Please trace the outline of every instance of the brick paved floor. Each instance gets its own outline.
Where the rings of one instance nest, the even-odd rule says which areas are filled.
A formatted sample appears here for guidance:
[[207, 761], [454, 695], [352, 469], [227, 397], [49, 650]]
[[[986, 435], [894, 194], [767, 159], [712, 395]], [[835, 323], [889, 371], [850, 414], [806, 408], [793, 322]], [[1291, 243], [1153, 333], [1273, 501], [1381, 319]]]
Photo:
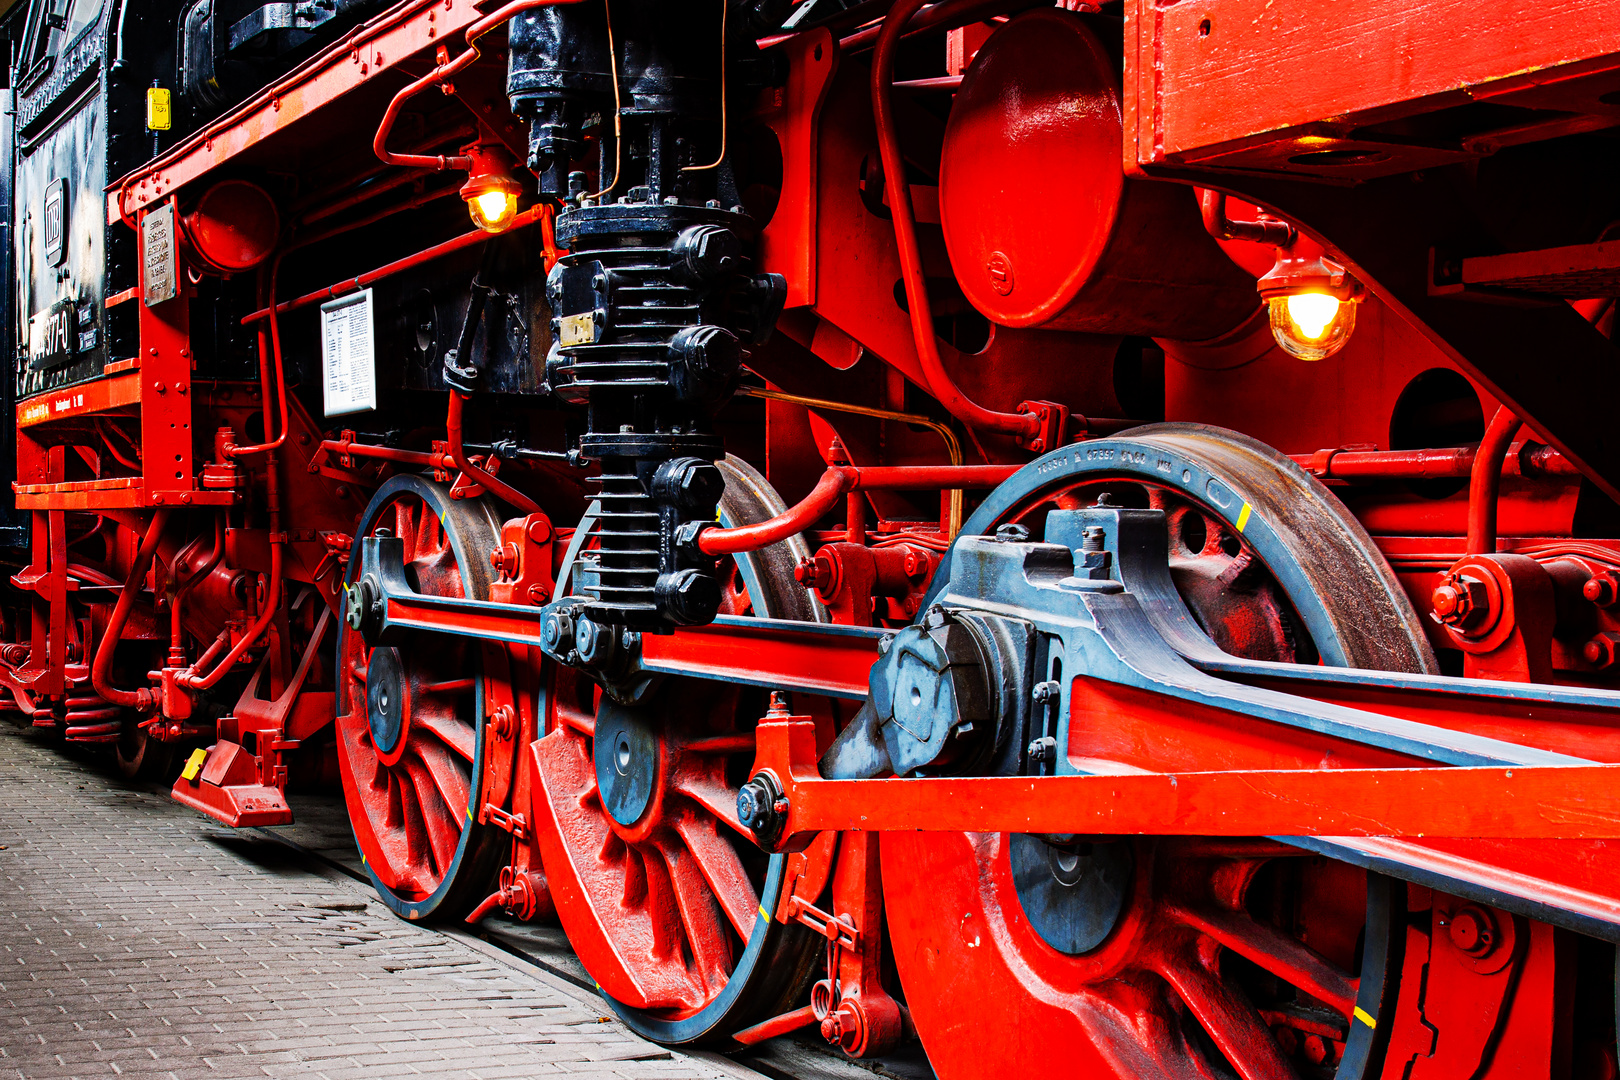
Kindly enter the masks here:
[[230, 1078], [243, 1077], [457, 1077], [698, 1078], [751, 1075], [731, 1063], [675, 1053], [645, 1042], [601, 1015], [601, 1004], [555, 981], [503, 964], [463, 942], [397, 920], [354, 883], [318, 868], [272, 839], [222, 828], [160, 795], [123, 785], [93, 763], [63, 755], [31, 733], [0, 721], [0, 1028], [0, 1078], [109, 1077]]

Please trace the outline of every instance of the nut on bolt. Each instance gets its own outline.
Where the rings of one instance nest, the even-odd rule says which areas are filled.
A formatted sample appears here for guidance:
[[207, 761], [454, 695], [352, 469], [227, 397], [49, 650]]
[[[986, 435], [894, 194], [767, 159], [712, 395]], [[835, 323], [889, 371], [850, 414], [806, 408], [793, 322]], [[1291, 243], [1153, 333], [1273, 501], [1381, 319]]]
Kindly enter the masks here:
[[1583, 645], [1583, 657], [1589, 663], [1599, 668], [1613, 667], [1620, 652], [1620, 634], [1608, 631], [1598, 633]]
[[1611, 607], [1620, 597], [1620, 576], [1614, 572], [1605, 570], [1595, 574], [1584, 583], [1582, 590], [1584, 596], [1587, 600], [1600, 607]]
[[1441, 623], [1461, 631], [1465, 631], [1480, 624], [1487, 615], [1489, 603], [1485, 583], [1467, 575], [1449, 575], [1432, 593], [1431, 602], [1435, 616]]
[[737, 803], [739, 821], [752, 831], [763, 847], [773, 845], [785, 824], [789, 805], [774, 775], [768, 772], [761, 772], [743, 785], [739, 792]]

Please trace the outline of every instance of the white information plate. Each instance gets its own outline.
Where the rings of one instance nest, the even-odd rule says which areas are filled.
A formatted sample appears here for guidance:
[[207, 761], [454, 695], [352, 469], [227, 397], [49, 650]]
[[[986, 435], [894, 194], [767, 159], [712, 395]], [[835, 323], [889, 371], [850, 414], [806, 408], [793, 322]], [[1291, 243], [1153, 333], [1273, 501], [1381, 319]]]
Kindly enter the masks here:
[[376, 388], [375, 345], [372, 290], [368, 289], [321, 305], [324, 414], [329, 417], [374, 409], [377, 403]]

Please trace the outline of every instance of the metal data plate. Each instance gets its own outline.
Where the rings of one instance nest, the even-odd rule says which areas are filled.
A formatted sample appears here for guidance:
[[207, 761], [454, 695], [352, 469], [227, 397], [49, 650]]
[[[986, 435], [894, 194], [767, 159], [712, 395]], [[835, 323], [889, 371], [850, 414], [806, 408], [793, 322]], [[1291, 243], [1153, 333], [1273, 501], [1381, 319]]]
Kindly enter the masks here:
[[565, 316], [560, 319], [559, 342], [562, 347], [594, 343], [597, 336], [597, 329], [594, 311]]
[[142, 220], [143, 284], [143, 299], [146, 307], [152, 307], [172, 299], [177, 293], [177, 255], [175, 243], [175, 219], [173, 203], [166, 203], [149, 212]]

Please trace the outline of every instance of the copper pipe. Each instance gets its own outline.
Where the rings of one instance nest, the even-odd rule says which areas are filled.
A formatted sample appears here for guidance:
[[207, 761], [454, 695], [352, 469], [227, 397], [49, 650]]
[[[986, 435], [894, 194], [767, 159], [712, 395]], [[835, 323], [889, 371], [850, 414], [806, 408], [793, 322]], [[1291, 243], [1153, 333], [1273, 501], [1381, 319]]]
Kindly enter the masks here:
[[147, 572], [171, 512], [168, 508], [157, 509], [147, 528], [98, 647], [91, 668], [91, 684], [102, 698], [114, 704], [149, 712], [156, 708], [156, 700], [150, 688], [144, 687], [134, 691], [124, 691], [110, 685], [110, 676], [114, 650], [120, 638], [140, 582]]
[[1506, 455], [1521, 424], [1519, 417], [1503, 404], [1493, 416], [1473, 461], [1470, 476], [1466, 554], [1495, 553], [1497, 543], [1497, 515], [1500, 480]]

